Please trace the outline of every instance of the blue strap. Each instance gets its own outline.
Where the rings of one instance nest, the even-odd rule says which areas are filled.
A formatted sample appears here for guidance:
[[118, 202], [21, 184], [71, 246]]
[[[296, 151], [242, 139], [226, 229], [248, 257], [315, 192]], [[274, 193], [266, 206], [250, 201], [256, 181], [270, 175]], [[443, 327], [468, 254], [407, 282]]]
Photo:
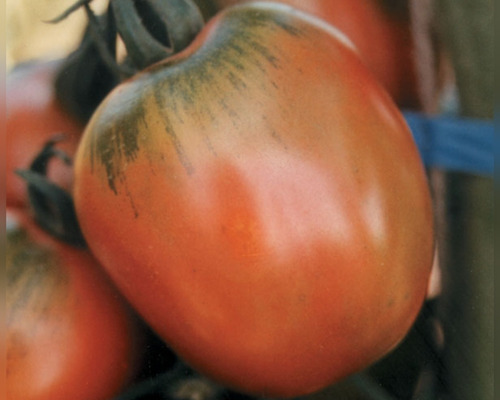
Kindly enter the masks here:
[[405, 112], [404, 115], [413, 135], [425, 165], [431, 167], [482, 175], [493, 175], [494, 167], [494, 122], [445, 116], [429, 117], [413, 112]]

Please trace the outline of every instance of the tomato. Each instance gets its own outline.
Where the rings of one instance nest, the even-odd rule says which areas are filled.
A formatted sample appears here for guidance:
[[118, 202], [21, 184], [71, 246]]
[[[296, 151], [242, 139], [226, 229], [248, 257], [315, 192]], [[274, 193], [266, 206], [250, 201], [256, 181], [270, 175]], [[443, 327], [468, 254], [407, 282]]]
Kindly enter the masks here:
[[232, 7], [214, 17], [186, 51], [155, 65], [114, 89], [98, 108], [85, 131], [75, 159], [75, 209], [90, 248], [125, 295], [160, 336], [191, 366], [231, 388], [254, 394], [278, 397], [296, 396], [314, 391], [370, 364], [393, 348], [409, 330], [424, 300], [433, 254], [433, 220], [428, 185], [418, 152], [400, 112], [335, 28], [285, 5], [257, 3]]
[[[420, 107], [420, 100], [416, 70], [413, 40], [407, 7], [403, 5], [404, 1], [397, 5], [384, 0], [276, 0], [292, 6], [321, 18], [335, 26], [347, 35], [356, 46], [363, 61], [393, 97], [399, 106], [416, 108]], [[220, 9], [236, 4], [247, 2], [252, 0], [199, 0], [200, 4], [211, 3], [213, 8]]]
[[7, 276], [6, 361], [7, 369], [6, 400], [108, 400], [119, 391], [132, 379], [140, 360], [140, 329], [136, 319], [93, 257], [87, 252], [55, 241], [33, 224], [25, 212], [7, 209], [7, 223], [6, 264]]
[[[57, 101], [54, 94], [53, 80], [60, 61], [39, 61], [17, 67], [8, 75], [6, 81], [6, 146], [5, 150], [6, 184], [6, 201], [8, 206], [25, 206], [27, 198], [25, 184], [14, 172], [18, 168], [27, 169], [37, 153], [49, 139], [58, 134], [64, 134], [64, 139], [57, 147], [70, 155], [74, 155], [83, 127], [68, 115]], [[49, 175], [53, 181], [66, 188], [70, 188], [72, 180], [72, 174], [70, 168], [61, 168], [56, 161], [49, 169]]]

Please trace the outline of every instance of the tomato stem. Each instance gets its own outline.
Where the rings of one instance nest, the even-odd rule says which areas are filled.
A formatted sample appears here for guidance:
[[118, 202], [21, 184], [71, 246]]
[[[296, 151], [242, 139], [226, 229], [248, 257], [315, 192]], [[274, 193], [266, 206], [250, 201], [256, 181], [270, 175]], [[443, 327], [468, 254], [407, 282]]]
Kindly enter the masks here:
[[[116, 60], [116, 30], [114, 17], [113, 13], [109, 12], [100, 20], [93, 12], [87, 3], [84, 7], [88, 20], [88, 31], [89, 35], [92, 39], [97, 51], [105, 65], [118, 77], [125, 78], [133, 75], [136, 71], [135, 69], [131, 68], [124, 64], [119, 64]], [[107, 24], [101, 27], [101, 21], [105, 22]]]
[[27, 182], [28, 197], [30, 205], [34, 213], [34, 217], [39, 226], [54, 237], [69, 244], [80, 247], [85, 247], [86, 245], [78, 223], [72, 197], [69, 193], [49, 180], [46, 175], [48, 163], [52, 158], [56, 157], [62, 159], [67, 165], [72, 162], [64, 152], [54, 148], [56, 143], [62, 140], [62, 136], [58, 135], [47, 143], [33, 161], [28, 170], [16, 170], [16, 173]]
[[71, 114], [85, 124], [106, 95], [123, 79], [124, 75], [114, 60], [116, 52], [116, 31], [112, 14], [108, 12], [103, 15], [96, 17], [87, 6], [87, 16], [91, 16], [81, 42], [78, 48], [66, 58], [56, 76], [55, 83], [56, 95], [61, 105]]

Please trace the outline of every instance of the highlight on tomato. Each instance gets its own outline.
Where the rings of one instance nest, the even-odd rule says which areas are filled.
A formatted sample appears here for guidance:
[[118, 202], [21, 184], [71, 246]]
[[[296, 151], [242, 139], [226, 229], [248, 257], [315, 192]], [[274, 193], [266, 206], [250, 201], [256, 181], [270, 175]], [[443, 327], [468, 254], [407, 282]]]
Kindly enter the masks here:
[[84, 133], [76, 156], [74, 197], [76, 210], [87, 244], [129, 301], [174, 351], [191, 366], [228, 387], [250, 394], [275, 397], [292, 397], [314, 392], [367, 366], [392, 350], [411, 328], [424, 300], [433, 257], [434, 240], [431, 202], [425, 173], [415, 144], [399, 110], [338, 30], [321, 20], [286, 5], [274, 3], [251, 3], [228, 8], [214, 17], [186, 50], [150, 67], [114, 89], [95, 112]]
[[[421, 106], [415, 58], [415, 49], [411, 29], [408, 1], [404, 0], [395, 2], [387, 0], [274, 0], [282, 3], [287, 4], [323, 19], [341, 30], [355, 45], [361, 58], [382, 84], [400, 107], [406, 107], [417, 108]], [[210, 13], [233, 5], [253, 1], [251, 0], [196, 0]]]
[[133, 379], [141, 358], [141, 331], [135, 317], [94, 258], [86, 251], [55, 240], [35, 225], [28, 213], [8, 207], [6, 214], [7, 221], [6, 244], [6, 382], [5, 390], [6, 400], [108, 400], [122, 390]]
[[[76, 148], [84, 126], [67, 114], [60, 103], [56, 99], [53, 82], [61, 61], [54, 61], [35, 61], [17, 66], [7, 75], [6, 88], [5, 164], [6, 170], [6, 205], [11, 206], [27, 206], [26, 200], [27, 196], [25, 183], [15, 174], [15, 170], [20, 168], [26, 169], [45, 142], [58, 134], [64, 134], [64, 139], [58, 145], [60, 150], [72, 155], [76, 152]], [[72, 181], [72, 170], [61, 166], [56, 162], [49, 167], [48, 173], [52, 180], [66, 189], [70, 189]]]

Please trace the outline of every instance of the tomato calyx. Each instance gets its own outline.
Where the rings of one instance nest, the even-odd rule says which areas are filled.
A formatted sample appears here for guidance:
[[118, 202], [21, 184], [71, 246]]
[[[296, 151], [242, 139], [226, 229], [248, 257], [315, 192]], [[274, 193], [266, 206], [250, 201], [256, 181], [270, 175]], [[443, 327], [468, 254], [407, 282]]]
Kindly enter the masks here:
[[110, 3], [116, 22], [118, 32], [122, 38], [127, 49], [128, 55], [137, 68], [142, 69], [165, 58], [177, 53], [187, 47], [201, 30], [204, 24], [202, 15], [198, 7], [190, 0], [150, 0], [139, 2], [131, 0], [110, 1]]
[[66, 243], [79, 247], [85, 247], [86, 243], [79, 226], [76, 215], [73, 200], [69, 193], [48, 179], [47, 174], [47, 167], [50, 160], [56, 157], [63, 161], [65, 164], [70, 165], [71, 161], [67, 154], [55, 148], [56, 144], [65, 138], [63, 135], [55, 135], [52, 139], [48, 141], [32, 162], [28, 170], [15, 170], [17, 174], [26, 181], [27, 185], [28, 197], [30, 205], [33, 211], [35, 220], [41, 228], [54, 237]]
[[94, 111], [107, 94], [124, 79], [132, 75], [134, 71], [117, 63], [116, 59], [116, 29], [112, 15], [109, 11], [102, 15], [96, 16], [87, 4], [92, 0], [84, 0], [76, 3], [61, 15], [49, 22], [54, 23], [61, 21], [77, 9], [84, 6], [88, 19], [88, 23], [78, 48], [65, 59], [56, 75], [54, 84], [57, 100], [65, 107], [66, 111], [83, 123], [87, 122]]
[[[56, 78], [55, 84], [57, 96], [70, 112], [83, 122], [87, 122], [94, 111], [107, 94], [119, 83], [152, 64], [179, 52], [188, 46], [204, 25], [203, 17], [197, 5], [191, 0], [146, 0], [142, 1], [126, 0], [110, 0], [106, 12], [102, 15], [96, 16], [90, 7], [91, 0], [79, 0], [60, 15], [48, 22], [53, 23], [60, 22], [77, 10], [83, 7], [87, 16], [88, 24], [79, 47], [66, 59]], [[116, 48], [117, 38], [121, 38], [126, 49], [126, 56], [121, 60]]]

